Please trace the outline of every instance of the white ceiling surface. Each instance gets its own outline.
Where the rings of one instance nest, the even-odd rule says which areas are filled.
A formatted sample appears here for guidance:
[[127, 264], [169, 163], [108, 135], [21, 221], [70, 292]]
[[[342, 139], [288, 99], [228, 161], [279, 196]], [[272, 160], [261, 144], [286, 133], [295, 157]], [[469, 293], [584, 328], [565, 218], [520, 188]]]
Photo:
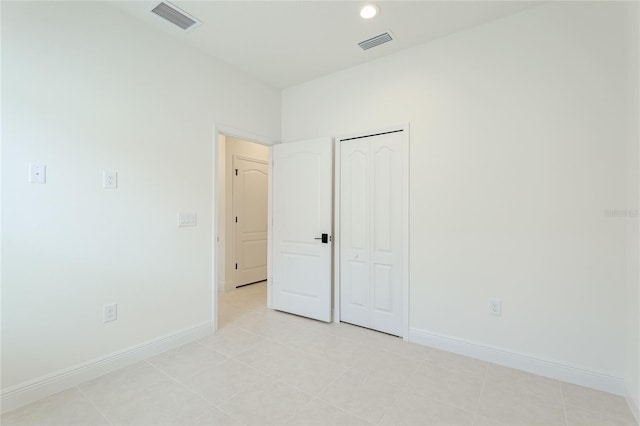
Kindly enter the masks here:
[[[175, 0], [170, 2], [200, 20], [203, 24], [186, 32], [149, 12], [159, 1], [118, 1], [110, 4], [137, 17], [146, 24], [165, 32], [276, 88], [284, 88], [344, 69], [490, 21], [510, 15], [540, 3], [535, 1], [384, 1], [374, 2], [382, 9], [378, 16], [370, 20], [359, 18], [359, 8], [366, 3], [357, 1], [185, 1]], [[395, 41], [364, 51], [359, 47], [358, 43], [389, 30], [397, 37]]]

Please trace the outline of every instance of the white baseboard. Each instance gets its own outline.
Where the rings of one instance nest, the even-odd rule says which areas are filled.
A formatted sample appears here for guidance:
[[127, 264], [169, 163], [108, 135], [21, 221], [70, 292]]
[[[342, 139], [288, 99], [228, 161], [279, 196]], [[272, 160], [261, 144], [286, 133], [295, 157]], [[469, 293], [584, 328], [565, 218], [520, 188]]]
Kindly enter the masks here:
[[543, 376], [571, 383], [619, 395], [625, 395], [626, 391], [624, 379], [606, 373], [593, 371], [574, 366], [517, 353], [473, 342], [458, 338], [414, 328], [409, 329], [409, 341], [431, 347], [486, 361]]
[[204, 337], [213, 332], [213, 323], [210, 321], [175, 332], [95, 359], [81, 364], [43, 376], [3, 390], [0, 399], [1, 408], [3, 413], [67, 389], [115, 370], [138, 362], [168, 350]]

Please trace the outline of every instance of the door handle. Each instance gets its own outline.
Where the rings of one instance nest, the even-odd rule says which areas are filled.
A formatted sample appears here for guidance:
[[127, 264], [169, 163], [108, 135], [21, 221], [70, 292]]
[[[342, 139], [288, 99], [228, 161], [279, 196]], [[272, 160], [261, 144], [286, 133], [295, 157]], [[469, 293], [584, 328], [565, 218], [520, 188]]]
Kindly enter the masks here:
[[328, 234], [324, 233], [320, 235], [322, 236], [320, 237], [313, 238], [316, 240], [321, 240], [323, 244], [324, 242], [325, 244], [329, 242], [329, 238]]

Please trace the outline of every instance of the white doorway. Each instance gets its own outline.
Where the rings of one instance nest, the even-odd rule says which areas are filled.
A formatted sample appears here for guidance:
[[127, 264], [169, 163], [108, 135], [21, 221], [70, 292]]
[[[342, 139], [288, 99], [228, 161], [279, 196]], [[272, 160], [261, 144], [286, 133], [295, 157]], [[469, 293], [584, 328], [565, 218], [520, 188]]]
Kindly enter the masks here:
[[[216, 167], [214, 178], [214, 218], [213, 261], [214, 266], [212, 287], [213, 303], [212, 317], [216, 330], [242, 309], [266, 308], [267, 251], [268, 219], [268, 164], [272, 142], [251, 134], [222, 126], [214, 126], [214, 163]], [[233, 301], [248, 298], [234, 295], [239, 285], [248, 284], [256, 281], [260, 282], [243, 288], [245, 293], [252, 293], [251, 302], [253, 306], [240, 306]]]
[[336, 207], [338, 246], [336, 250], [336, 281], [338, 285], [336, 290], [339, 306], [339, 317], [341, 321], [408, 338], [408, 132], [406, 128], [397, 128], [368, 134], [360, 134], [339, 139], [336, 158], [336, 173], [340, 176], [336, 181]]

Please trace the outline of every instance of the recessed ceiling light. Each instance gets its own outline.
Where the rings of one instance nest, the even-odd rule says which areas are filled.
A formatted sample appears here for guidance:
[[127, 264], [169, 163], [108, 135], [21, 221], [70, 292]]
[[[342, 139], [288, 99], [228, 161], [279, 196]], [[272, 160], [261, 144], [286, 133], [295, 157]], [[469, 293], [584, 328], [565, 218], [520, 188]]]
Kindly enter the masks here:
[[378, 14], [379, 10], [379, 8], [375, 5], [367, 5], [361, 8], [360, 15], [363, 19], [370, 19], [374, 17]]

